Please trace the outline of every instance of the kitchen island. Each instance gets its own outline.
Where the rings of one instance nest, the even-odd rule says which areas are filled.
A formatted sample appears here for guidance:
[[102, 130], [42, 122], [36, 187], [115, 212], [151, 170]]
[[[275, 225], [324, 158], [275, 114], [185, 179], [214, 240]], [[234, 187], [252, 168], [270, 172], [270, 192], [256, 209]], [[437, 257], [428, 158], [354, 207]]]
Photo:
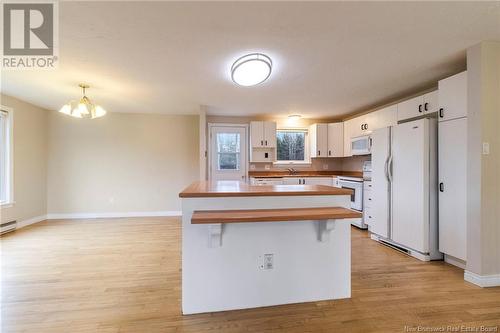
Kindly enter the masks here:
[[182, 199], [182, 310], [184, 314], [210, 312], [304, 302], [348, 298], [351, 292], [350, 241], [350, 218], [358, 218], [360, 213], [349, 210], [351, 190], [318, 185], [296, 185], [254, 186], [236, 181], [220, 181], [216, 182], [195, 182], [179, 194]]

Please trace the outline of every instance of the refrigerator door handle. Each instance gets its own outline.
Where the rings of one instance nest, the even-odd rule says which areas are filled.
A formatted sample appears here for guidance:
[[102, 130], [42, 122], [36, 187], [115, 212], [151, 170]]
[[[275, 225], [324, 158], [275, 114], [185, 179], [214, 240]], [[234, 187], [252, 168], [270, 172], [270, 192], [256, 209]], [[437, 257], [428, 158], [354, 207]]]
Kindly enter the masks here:
[[390, 182], [390, 179], [388, 167], [389, 163], [390, 156], [391, 155], [387, 156], [384, 166], [384, 170], [385, 176], [388, 182]]
[[392, 153], [389, 157], [388, 166], [388, 170], [389, 182], [393, 183], [392, 182], [393, 180], [392, 168], [393, 162], [393, 158]]

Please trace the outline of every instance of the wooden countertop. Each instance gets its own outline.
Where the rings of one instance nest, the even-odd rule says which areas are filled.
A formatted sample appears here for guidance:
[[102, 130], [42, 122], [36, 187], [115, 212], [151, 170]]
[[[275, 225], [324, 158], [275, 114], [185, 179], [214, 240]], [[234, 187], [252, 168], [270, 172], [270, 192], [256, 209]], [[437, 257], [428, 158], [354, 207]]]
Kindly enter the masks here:
[[179, 193], [179, 197], [184, 198], [209, 197], [233, 197], [268, 196], [298, 196], [321, 195], [352, 195], [351, 190], [322, 185], [251, 185], [237, 181], [218, 181], [214, 182], [204, 181], [199, 181], [193, 183]]
[[191, 224], [234, 223], [274, 222], [300, 221], [309, 220], [344, 219], [358, 218], [362, 217], [362, 213], [349, 209], [341, 207], [321, 207], [317, 208], [292, 208], [270, 209], [238, 210], [233, 210], [195, 211], [192, 216]]
[[274, 170], [272, 171], [249, 171], [249, 177], [269, 178], [290, 177], [324, 177], [345, 176], [363, 178], [363, 173], [359, 171], [298, 171], [292, 175], [288, 170], [278, 171]]

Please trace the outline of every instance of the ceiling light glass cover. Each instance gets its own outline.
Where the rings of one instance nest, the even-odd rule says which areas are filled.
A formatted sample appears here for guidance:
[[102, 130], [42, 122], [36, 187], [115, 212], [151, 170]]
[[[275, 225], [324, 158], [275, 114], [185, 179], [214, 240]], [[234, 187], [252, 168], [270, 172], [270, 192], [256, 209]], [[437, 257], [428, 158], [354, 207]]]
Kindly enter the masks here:
[[231, 79], [237, 84], [243, 86], [251, 86], [259, 84], [265, 81], [270, 76], [272, 69], [272, 62], [269, 56], [259, 53], [254, 53], [243, 56], [235, 61], [231, 68]]
[[107, 113], [106, 110], [99, 105], [93, 104], [90, 99], [86, 95], [86, 90], [91, 86], [84, 84], [79, 84], [79, 86], [82, 90], [82, 96], [79, 101], [71, 101], [64, 105], [59, 111], [60, 112], [71, 116], [77, 118], [86, 118], [93, 119], [98, 118], [103, 116]]

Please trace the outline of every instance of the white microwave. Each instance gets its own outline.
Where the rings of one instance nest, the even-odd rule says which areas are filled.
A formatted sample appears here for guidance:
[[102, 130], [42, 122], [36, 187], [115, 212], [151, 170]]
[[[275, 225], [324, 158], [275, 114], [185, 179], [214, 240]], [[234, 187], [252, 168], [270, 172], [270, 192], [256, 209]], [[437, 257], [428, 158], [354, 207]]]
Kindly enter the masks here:
[[370, 135], [363, 135], [365, 136], [354, 137], [356, 138], [351, 138], [351, 151], [352, 155], [366, 155], [371, 154], [371, 149], [372, 141]]

